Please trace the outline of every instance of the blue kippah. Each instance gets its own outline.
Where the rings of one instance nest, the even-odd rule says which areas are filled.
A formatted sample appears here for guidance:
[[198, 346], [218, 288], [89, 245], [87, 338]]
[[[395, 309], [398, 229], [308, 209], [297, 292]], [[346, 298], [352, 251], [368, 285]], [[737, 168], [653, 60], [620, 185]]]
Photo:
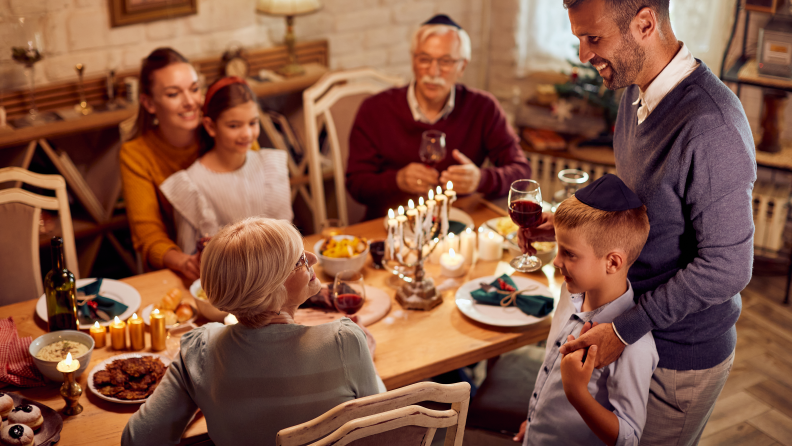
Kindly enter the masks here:
[[575, 193], [575, 197], [581, 202], [587, 205], [597, 209], [610, 212], [623, 211], [641, 207], [643, 204], [638, 196], [617, 176], [610, 174], [605, 175]]
[[454, 27], [461, 30], [461, 26], [454, 22], [451, 18], [444, 14], [438, 14], [431, 18], [427, 21], [422, 24], [425, 25], [445, 25]]

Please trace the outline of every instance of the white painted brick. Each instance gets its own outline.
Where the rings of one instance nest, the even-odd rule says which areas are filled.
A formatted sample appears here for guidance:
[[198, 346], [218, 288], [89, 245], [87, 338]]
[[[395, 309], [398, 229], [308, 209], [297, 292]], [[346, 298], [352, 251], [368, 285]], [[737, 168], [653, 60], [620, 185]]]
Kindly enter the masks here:
[[324, 38], [333, 32], [335, 28], [335, 20], [333, 16], [325, 12], [322, 12], [298, 17], [295, 20], [294, 32], [298, 40], [305, 40], [317, 38]]
[[374, 50], [375, 51], [366, 51], [334, 58], [331, 58], [331, 68], [336, 69], [349, 69], [361, 67], [367, 67], [380, 68], [386, 65], [387, 61], [387, 56], [386, 52]]
[[444, 1], [439, 1], [435, 2], [435, 7], [434, 14], [446, 14], [454, 20], [457, 21], [459, 17], [461, 17], [469, 11], [469, 5], [465, 2], [458, 0], [448, 0]]
[[76, 63], [83, 63], [85, 67], [85, 75], [90, 77], [106, 73], [107, 59], [107, 51], [101, 50], [94, 50], [53, 57], [49, 59], [45, 69], [48, 80], [53, 82], [65, 80], [77, 80], [77, 74], [74, 68]]
[[393, 66], [396, 65], [402, 65], [408, 67], [411, 71], [411, 62], [412, 60], [410, 51], [410, 47], [409, 43], [404, 43], [402, 44], [388, 49], [388, 64]]
[[120, 70], [127, 70], [134, 69], [139, 71], [143, 59], [152, 51], [156, 48], [148, 44], [143, 44], [135, 46], [127, 47], [122, 50], [117, 50], [121, 56], [121, 61]]
[[11, 14], [16, 15], [23, 15], [37, 13], [46, 13], [48, 6], [48, 0], [8, 0], [8, 5], [9, 5]]
[[[519, 5], [520, 1], [508, 1], [496, 0], [490, 2], [492, 11], [506, 14], [510, 14], [516, 16], [518, 13], [520, 8]], [[560, 1], [557, 3], [561, 3]]]
[[174, 38], [183, 34], [184, 32], [184, 21], [180, 20], [162, 20], [154, 22], [145, 25], [145, 30], [146, 38], [150, 41], [156, 41]]
[[[144, 41], [145, 30], [146, 24], [136, 24], [119, 27], [109, 29], [109, 45], [114, 46], [136, 44]], [[109, 21], [109, 18], [105, 18], [105, 21]]]
[[65, 10], [72, 6], [72, 0], [47, 0], [47, 11], [48, 13], [52, 12]]
[[360, 10], [374, 8], [378, 7], [380, 4], [380, 0], [326, 0], [322, 2], [322, 10], [333, 14], [340, 13], [345, 13]]
[[378, 9], [360, 10], [336, 15], [336, 31], [341, 32], [369, 29], [380, 26], [385, 26], [390, 23], [391, 13], [388, 8], [376, 8]]
[[391, 47], [397, 45], [401, 45], [409, 41], [410, 38], [409, 27], [402, 25], [398, 25], [372, 29], [365, 32], [364, 45], [367, 49], [371, 49], [383, 47]]
[[363, 48], [363, 32], [348, 32], [346, 33], [336, 33], [327, 36], [328, 40], [329, 48], [331, 55], [331, 60], [335, 57], [361, 51]]
[[256, 22], [256, 15], [254, 7], [249, 0], [231, 0], [215, 1], [201, 0], [199, 4], [199, 12], [197, 16], [190, 16], [188, 19], [188, 27], [193, 32], [201, 34], [215, 31], [232, 30], [252, 25]]
[[27, 82], [28, 82], [21, 65], [14, 63], [5, 63], [0, 65], [0, 91], [6, 92], [14, 90], [21, 90], [27, 88]]
[[44, 46], [48, 56], [56, 56], [68, 52], [67, 23], [67, 19], [70, 14], [66, 11], [50, 12], [46, 17], [44, 33]]
[[67, 24], [67, 31], [70, 51], [100, 48], [107, 45], [108, 39], [109, 28], [107, 15], [98, 9], [83, 9], [72, 11]]
[[74, 0], [76, 8], [100, 8], [107, 3], [107, 1], [97, 0]]
[[517, 16], [514, 14], [507, 14], [503, 13], [493, 12], [491, 18], [492, 21], [491, 26], [491, 30], [498, 30], [498, 32], [512, 32], [516, 29], [517, 23]]
[[392, 7], [394, 22], [401, 24], [413, 25], [422, 23], [431, 18], [435, 13], [435, 7], [434, 2], [423, 1], [421, 2], [414, 2], [399, 4]]

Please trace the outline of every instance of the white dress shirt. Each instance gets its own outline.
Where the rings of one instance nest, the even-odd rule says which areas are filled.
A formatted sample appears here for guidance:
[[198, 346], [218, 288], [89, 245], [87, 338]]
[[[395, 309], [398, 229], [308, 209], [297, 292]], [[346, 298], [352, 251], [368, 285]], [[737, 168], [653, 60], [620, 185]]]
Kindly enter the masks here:
[[693, 72], [700, 65], [689, 51], [682, 41], [680, 49], [672, 60], [650, 84], [645, 91], [640, 89], [639, 98], [632, 104], [635, 105], [641, 104], [638, 110], [638, 121], [639, 125], [645, 121], [651, 112], [655, 109], [665, 96]]
[[437, 116], [433, 120], [429, 120], [421, 109], [416, 97], [415, 90], [415, 80], [413, 80], [408, 87], [407, 95], [407, 99], [413, 118], [417, 122], [419, 122], [432, 125], [448, 115], [453, 111], [455, 104], [455, 86], [452, 86], [448, 99], [443, 108]]
[[[547, 343], [545, 359], [539, 373], [529, 404], [527, 424], [523, 445], [597, 445], [603, 443], [591, 430], [568, 400], [563, 389], [560, 367], [562, 356], [558, 350], [570, 334], [578, 337], [585, 322], [611, 323], [614, 318], [635, 306], [633, 290], [628, 280], [628, 290], [622, 296], [592, 311], [581, 312], [584, 294], [570, 294], [565, 283], [552, 321]], [[652, 376], [659, 360], [653, 337], [649, 332], [633, 344], [627, 346], [618, 360], [601, 369], [594, 369], [587, 388], [598, 403], [617, 416], [620, 425], [616, 445], [638, 445], [646, 419], [646, 408]]]

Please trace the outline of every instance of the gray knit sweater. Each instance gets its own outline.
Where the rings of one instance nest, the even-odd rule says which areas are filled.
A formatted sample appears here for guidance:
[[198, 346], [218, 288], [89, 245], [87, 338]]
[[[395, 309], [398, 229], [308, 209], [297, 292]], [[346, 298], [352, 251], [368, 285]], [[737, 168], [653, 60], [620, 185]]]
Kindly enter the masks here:
[[700, 66], [667, 95], [642, 124], [638, 125], [636, 100], [640, 90], [634, 85], [628, 88], [622, 98], [615, 130], [614, 149], [619, 176], [641, 199], [647, 207], [651, 228], [648, 240], [639, 258], [629, 271], [629, 278], [638, 297], [637, 306], [613, 320], [615, 327], [626, 342], [633, 343], [652, 330], [660, 359], [658, 366], [676, 370], [699, 370], [713, 367], [727, 358], [736, 346], [735, 324], [741, 311], [740, 292], [751, 279], [753, 252], [752, 188], [756, 177], [755, 149], [751, 131], [740, 100], [700, 61]]

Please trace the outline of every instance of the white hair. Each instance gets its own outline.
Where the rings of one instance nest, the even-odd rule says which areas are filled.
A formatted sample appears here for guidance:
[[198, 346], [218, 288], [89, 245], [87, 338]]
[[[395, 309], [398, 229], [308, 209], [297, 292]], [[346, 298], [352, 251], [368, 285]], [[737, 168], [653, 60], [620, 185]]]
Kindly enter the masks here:
[[422, 25], [414, 34], [411, 43], [411, 53], [415, 54], [418, 46], [424, 42], [432, 35], [442, 35], [451, 32], [455, 32], [458, 37], [460, 45], [459, 48], [461, 58], [469, 62], [471, 59], [471, 43], [470, 38], [465, 30], [448, 25], [438, 24]]

